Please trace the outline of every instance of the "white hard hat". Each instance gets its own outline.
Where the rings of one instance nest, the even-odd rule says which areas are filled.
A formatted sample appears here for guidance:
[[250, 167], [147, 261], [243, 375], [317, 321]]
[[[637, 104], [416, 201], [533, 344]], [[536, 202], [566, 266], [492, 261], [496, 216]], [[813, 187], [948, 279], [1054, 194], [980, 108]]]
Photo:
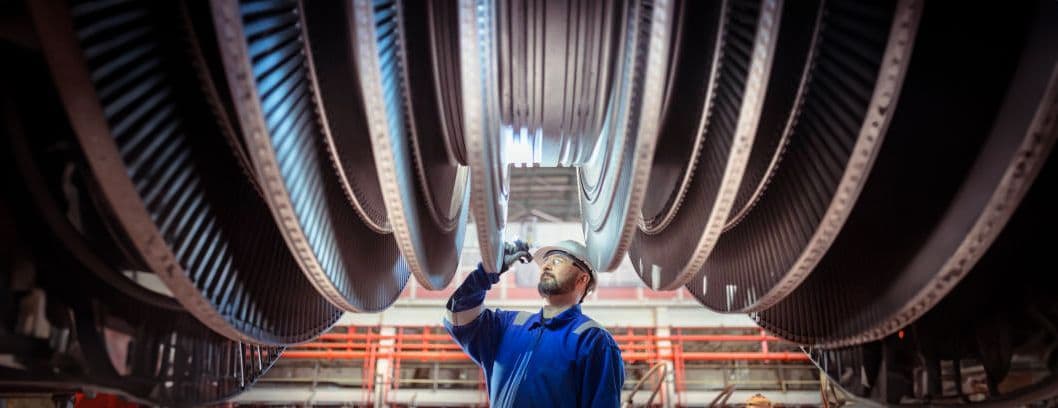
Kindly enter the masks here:
[[[542, 247], [536, 250], [533, 256], [534, 261], [541, 267], [544, 259], [550, 252], [559, 251], [564, 253], [574, 258], [578, 261], [586, 266], [594, 281], [598, 278], [595, 266], [589, 260], [587, 248], [580, 242], [573, 240], [564, 240], [549, 246]], [[589, 291], [594, 288], [588, 288]], [[594, 286], [595, 282], [591, 285]]]

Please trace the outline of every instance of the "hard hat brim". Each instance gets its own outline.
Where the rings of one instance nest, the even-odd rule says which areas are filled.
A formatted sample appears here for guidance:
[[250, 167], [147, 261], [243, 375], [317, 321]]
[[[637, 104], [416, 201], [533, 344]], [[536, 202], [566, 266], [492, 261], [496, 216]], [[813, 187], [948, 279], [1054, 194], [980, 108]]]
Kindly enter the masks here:
[[[587, 266], [590, 274], [597, 277], [597, 272], [592, 264], [587, 258], [586, 251], [578, 251], [579, 248], [574, 247], [571, 245], [561, 245], [567, 243], [566, 240], [555, 245], [544, 246], [536, 250], [533, 256], [533, 260], [537, 263], [537, 265], [542, 267], [544, 258], [551, 252], [558, 251], [570, 256]], [[585, 252], [583, 255], [576, 252]]]

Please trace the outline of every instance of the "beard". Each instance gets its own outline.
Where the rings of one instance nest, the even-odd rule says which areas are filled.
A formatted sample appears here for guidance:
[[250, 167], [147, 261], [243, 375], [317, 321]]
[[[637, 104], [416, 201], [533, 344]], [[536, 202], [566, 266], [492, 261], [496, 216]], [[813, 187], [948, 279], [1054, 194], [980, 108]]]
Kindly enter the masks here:
[[576, 288], [576, 281], [574, 276], [564, 281], [560, 281], [553, 275], [548, 274], [546, 275], [542, 275], [537, 287], [538, 293], [542, 296], [547, 296], [567, 294], [573, 292]]

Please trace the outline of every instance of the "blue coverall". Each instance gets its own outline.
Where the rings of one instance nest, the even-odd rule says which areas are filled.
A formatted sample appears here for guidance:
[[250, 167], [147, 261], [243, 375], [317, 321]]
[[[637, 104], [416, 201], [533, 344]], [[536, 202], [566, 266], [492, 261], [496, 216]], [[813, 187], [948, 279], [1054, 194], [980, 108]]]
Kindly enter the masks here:
[[534, 313], [484, 309], [483, 304], [486, 292], [499, 278], [499, 274], [485, 272], [479, 264], [448, 301], [445, 327], [466, 353], [485, 370], [491, 406], [496, 407], [616, 407], [620, 404], [620, 393], [624, 380], [624, 367], [619, 348], [611, 335], [600, 325], [581, 313], [580, 305], [576, 305], [545, 321], [540, 312]]

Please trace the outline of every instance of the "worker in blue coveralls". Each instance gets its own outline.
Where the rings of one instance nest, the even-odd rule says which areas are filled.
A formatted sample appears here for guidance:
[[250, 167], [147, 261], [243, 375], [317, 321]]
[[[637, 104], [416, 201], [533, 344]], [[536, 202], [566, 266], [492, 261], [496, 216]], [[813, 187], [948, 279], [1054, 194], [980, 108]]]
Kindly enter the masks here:
[[[527, 245], [519, 241], [505, 244], [504, 259], [499, 273], [486, 272], [480, 263], [448, 300], [445, 327], [466, 353], [485, 370], [491, 406], [498, 407], [619, 407], [624, 376], [624, 368], [620, 351], [613, 337], [600, 325], [581, 312], [580, 304], [597, 283], [596, 271], [588, 260], [586, 248], [577, 241], [567, 240], [538, 250], [532, 256]], [[541, 273], [538, 291], [544, 300], [544, 307], [537, 313], [485, 309], [483, 303], [487, 291], [515, 261], [527, 262], [535, 259], [540, 266]]]

